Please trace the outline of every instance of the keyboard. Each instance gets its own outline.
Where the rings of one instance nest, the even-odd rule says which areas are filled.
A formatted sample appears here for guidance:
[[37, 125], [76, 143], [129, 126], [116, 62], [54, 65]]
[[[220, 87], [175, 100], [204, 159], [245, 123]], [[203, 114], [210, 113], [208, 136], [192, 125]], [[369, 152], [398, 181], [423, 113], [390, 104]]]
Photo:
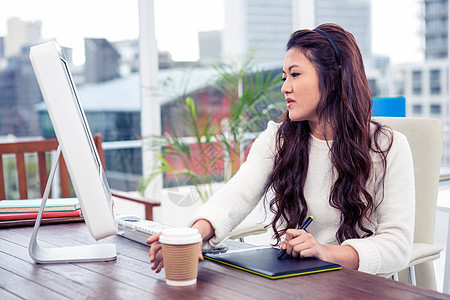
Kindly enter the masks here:
[[118, 227], [118, 235], [129, 239], [145, 245], [149, 246], [146, 242], [149, 237], [160, 232], [165, 228], [169, 228], [172, 226], [165, 225], [152, 221], [146, 220], [140, 217], [136, 216], [120, 216], [116, 218], [116, 222]]
[[[116, 221], [118, 228], [118, 235], [142, 244], [149, 246], [146, 242], [149, 237], [162, 231], [167, 228], [171, 228], [171, 226], [165, 225], [152, 221], [146, 220], [138, 216], [117, 216]], [[202, 251], [204, 253], [220, 253], [228, 251], [228, 242], [223, 244], [216, 248]]]

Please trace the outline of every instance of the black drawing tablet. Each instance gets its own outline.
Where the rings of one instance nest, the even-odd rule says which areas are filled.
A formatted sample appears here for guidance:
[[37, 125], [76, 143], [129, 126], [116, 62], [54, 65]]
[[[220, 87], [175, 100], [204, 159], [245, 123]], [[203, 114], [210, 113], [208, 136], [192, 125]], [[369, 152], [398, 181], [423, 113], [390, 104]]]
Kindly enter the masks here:
[[250, 248], [236, 251], [218, 254], [204, 254], [205, 258], [210, 260], [266, 277], [272, 279], [276, 279], [321, 272], [342, 269], [341, 265], [324, 261], [316, 258], [294, 258], [286, 254], [282, 259], [276, 259], [280, 249], [272, 248]]

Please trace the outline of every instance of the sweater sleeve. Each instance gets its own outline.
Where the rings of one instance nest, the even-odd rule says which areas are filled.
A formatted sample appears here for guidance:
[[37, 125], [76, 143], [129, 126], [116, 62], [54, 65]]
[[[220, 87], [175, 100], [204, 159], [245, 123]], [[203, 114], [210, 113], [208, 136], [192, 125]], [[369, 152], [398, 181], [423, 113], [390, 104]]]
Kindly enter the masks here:
[[217, 246], [228, 237], [229, 233], [238, 225], [239, 225], [257, 204], [263, 195], [263, 189], [268, 177], [271, 173], [273, 168], [273, 162], [275, 151], [275, 138], [279, 125], [273, 122], [269, 122], [267, 127], [254, 142], [252, 146], [246, 161], [241, 166], [237, 173], [217, 192], [204, 204], [195, 213], [190, 220], [189, 224], [191, 225], [200, 219], [205, 219], [209, 221], [215, 230], [215, 235], [209, 240], [209, 244], [204, 244], [205, 248]]
[[387, 156], [387, 164], [386, 175], [384, 183], [384, 194], [381, 203], [375, 201], [376, 208], [375, 213], [375, 232], [371, 237], [360, 239], [348, 239], [341, 244], [352, 246], [357, 252], [359, 256], [359, 270], [365, 272], [374, 274], [395, 272], [404, 269], [409, 262], [411, 256], [413, 240], [415, 205], [415, 194], [413, 160], [410, 148], [406, 138], [403, 134], [394, 131], [394, 139], [392, 147]]

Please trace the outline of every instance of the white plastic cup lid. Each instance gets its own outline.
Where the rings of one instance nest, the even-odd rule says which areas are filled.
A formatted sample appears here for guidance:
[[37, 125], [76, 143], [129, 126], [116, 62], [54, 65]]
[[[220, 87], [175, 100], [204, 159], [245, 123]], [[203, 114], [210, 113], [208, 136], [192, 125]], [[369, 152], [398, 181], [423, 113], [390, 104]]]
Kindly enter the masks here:
[[159, 241], [164, 244], [180, 245], [185, 244], [189, 244], [196, 243], [202, 241], [201, 236], [197, 229], [185, 227], [179, 228], [173, 228], [163, 229], [161, 237], [160, 235]]

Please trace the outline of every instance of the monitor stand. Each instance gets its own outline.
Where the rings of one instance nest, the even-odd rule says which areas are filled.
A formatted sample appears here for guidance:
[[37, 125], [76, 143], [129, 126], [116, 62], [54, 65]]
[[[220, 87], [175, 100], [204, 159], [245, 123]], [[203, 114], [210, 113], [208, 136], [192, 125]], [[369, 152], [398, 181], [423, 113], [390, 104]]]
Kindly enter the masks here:
[[48, 248], [44, 248], [40, 246], [37, 240], [37, 236], [45, 206], [47, 201], [54, 176], [56, 172], [61, 152], [60, 146], [58, 146], [56, 153], [56, 157], [52, 164], [52, 166], [43, 196], [41, 205], [34, 227], [29, 246], [29, 253], [32, 259], [38, 263], [59, 263], [82, 262], [109, 261], [117, 259], [116, 248], [114, 244], [104, 244], [66, 247]]

